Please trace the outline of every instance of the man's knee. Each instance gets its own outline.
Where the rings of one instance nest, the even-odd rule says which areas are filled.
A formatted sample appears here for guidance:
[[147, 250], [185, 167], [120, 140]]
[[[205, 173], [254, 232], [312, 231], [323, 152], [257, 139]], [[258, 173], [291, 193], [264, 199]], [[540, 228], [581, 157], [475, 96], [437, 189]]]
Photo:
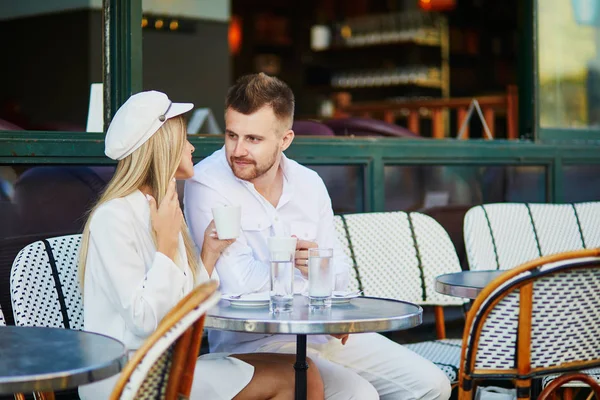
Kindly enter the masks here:
[[450, 382], [446, 375], [442, 371], [438, 369], [437, 373], [431, 375], [432, 378], [430, 382], [430, 389], [427, 394], [426, 399], [437, 400], [446, 400], [450, 398], [452, 389]]
[[[364, 379], [360, 378], [361, 379], [355, 379], [350, 382], [342, 382], [343, 388], [336, 396], [332, 396], [331, 398], [336, 399], [361, 400], [379, 400], [379, 395], [376, 389], [371, 383]], [[330, 398], [328, 395], [326, 399]]]

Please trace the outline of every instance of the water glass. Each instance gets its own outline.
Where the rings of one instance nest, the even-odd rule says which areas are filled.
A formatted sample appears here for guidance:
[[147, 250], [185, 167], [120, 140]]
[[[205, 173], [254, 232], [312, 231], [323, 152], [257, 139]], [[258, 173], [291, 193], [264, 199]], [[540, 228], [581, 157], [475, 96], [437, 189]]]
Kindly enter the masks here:
[[268, 242], [270, 251], [270, 311], [274, 313], [289, 312], [293, 310], [293, 292], [295, 251], [297, 239], [289, 237], [271, 237]]
[[309, 249], [308, 268], [309, 288], [308, 292], [309, 298], [309, 306], [313, 308], [329, 308], [331, 305], [331, 299], [333, 290], [334, 282], [333, 249], [329, 248], [317, 248], [315, 249]]

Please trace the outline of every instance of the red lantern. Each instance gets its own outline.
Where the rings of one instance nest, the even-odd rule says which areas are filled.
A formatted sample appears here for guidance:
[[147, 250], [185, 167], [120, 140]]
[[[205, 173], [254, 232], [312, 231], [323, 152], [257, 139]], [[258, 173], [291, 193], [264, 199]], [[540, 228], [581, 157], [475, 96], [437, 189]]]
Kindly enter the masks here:
[[418, 4], [420, 8], [426, 11], [441, 12], [454, 10], [456, 6], [456, 0], [418, 0]]

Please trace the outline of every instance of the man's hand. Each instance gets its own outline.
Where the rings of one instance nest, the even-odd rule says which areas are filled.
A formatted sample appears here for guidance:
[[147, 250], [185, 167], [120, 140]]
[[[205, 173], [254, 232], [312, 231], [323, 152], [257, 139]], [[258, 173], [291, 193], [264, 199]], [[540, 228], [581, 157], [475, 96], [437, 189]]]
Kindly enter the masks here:
[[308, 279], [308, 249], [315, 248], [319, 247], [316, 242], [303, 240], [298, 239], [296, 247], [295, 258], [295, 265], [301, 272], [304, 277]]
[[349, 334], [332, 334], [331, 336], [335, 337], [336, 338], [341, 340], [341, 344], [344, 345], [345, 345], [349, 337]]

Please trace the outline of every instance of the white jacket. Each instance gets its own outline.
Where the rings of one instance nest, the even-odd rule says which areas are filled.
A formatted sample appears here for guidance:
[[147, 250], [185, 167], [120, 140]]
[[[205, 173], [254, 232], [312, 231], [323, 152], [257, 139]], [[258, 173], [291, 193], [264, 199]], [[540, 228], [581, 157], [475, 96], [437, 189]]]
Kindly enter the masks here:
[[[129, 351], [138, 349], [147, 337], [153, 333], [162, 319], [173, 306], [192, 290], [196, 283], [206, 281], [209, 277], [203, 265], [197, 269], [195, 282], [188, 264], [183, 239], [180, 235], [179, 251], [176, 263], [163, 254], [157, 251], [151, 236], [150, 209], [143, 192], [137, 191], [126, 197], [112, 200], [99, 207], [92, 216], [83, 295], [84, 311], [84, 330], [104, 334], [122, 341]], [[237, 381], [221, 395], [208, 398], [231, 398], [249, 382], [252, 376], [253, 367], [238, 360], [210, 355], [215, 362], [229, 364], [238, 368], [233, 373]], [[87, 399], [107, 399], [118, 377], [114, 376], [100, 382], [80, 387], [80, 397]], [[200, 380], [219, 380], [205, 375]]]

